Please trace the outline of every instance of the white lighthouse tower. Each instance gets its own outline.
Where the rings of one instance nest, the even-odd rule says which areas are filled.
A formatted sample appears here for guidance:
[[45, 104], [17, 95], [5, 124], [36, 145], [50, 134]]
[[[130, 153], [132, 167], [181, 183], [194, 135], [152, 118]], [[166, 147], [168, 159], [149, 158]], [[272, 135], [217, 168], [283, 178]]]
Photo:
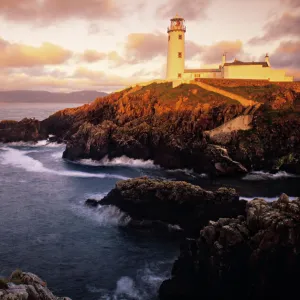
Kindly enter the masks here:
[[184, 69], [185, 65], [185, 36], [186, 28], [184, 24], [184, 19], [180, 17], [176, 13], [176, 16], [170, 20], [172, 22], [168, 28], [168, 45], [167, 68], [167, 80], [172, 80], [179, 79], [183, 78]]

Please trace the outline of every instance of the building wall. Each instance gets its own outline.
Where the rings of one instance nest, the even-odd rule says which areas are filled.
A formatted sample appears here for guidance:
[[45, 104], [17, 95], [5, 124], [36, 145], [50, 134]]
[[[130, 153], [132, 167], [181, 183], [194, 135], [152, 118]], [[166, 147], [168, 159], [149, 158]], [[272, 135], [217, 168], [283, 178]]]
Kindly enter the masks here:
[[222, 73], [220, 72], [201, 72], [197, 73], [192, 72], [194, 73], [184, 73], [183, 78], [183, 79], [190, 80], [194, 80], [198, 78], [222, 78]]
[[269, 67], [263, 67], [260, 65], [246, 65], [244, 66], [225, 66], [224, 69], [224, 78], [233, 79], [257, 79], [275, 81], [293, 81], [293, 77], [287, 76], [285, 75], [285, 71], [283, 70], [276, 70]]
[[224, 78], [239, 79], [266, 79], [268, 80], [270, 75], [269, 68], [264, 68], [260, 65], [248, 65], [246, 66], [225, 66], [224, 69]]
[[[177, 31], [173, 31], [169, 32], [168, 37], [168, 46], [167, 67], [167, 79], [170, 80], [178, 79], [178, 74], [181, 74], [182, 78], [183, 78], [185, 63], [185, 32], [182, 30], [175, 30]], [[182, 54], [181, 58], [177, 57], [179, 52], [183, 53]], [[179, 35], [182, 35], [182, 39], [179, 39]]]
[[284, 70], [280, 70], [270, 69], [270, 81], [294, 81], [293, 76], [286, 76], [286, 72]]

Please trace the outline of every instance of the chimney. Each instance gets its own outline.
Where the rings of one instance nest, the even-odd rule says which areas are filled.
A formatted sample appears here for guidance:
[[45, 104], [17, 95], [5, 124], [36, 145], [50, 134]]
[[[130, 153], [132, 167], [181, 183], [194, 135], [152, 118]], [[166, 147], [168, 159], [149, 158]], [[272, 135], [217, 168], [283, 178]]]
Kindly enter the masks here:
[[224, 52], [222, 56], [222, 68], [226, 62], [226, 53]]
[[270, 64], [268, 52], [265, 57], [265, 61], [268, 65], [270, 68]]

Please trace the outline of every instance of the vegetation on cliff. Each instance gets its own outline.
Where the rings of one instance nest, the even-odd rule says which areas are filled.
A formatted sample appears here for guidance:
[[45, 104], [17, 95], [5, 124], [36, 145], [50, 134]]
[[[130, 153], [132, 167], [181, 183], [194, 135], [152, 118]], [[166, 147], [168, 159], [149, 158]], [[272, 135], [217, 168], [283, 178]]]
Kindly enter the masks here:
[[[226, 139], [226, 143], [217, 144], [208, 137], [204, 132], [215, 128], [237, 117], [248, 113], [249, 109], [242, 106], [239, 102], [213, 92], [208, 91], [194, 84], [183, 84], [173, 89], [170, 83], [152, 84], [145, 86], [137, 86], [97, 99], [91, 104], [72, 109], [65, 109], [54, 114], [42, 122], [32, 121], [30, 129], [23, 121], [15, 124], [0, 123], [0, 141], [36, 140], [48, 134], [55, 134], [57, 141], [65, 141], [67, 145], [64, 155], [65, 159], [73, 160], [88, 158], [99, 160], [106, 156], [112, 158], [124, 155], [132, 158], [145, 159], [152, 159], [155, 163], [167, 168], [189, 168], [201, 173], [234, 175], [243, 174], [252, 169], [274, 169], [283, 157], [291, 155], [296, 158], [300, 147], [299, 139], [300, 117], [295, 108], [300, 96], [296, 89], [285, 86], [277, 86], [263, 85], [255, 86], [250, 96], [265, 103], [254, 114], [253, 129], [245, 131], [235, 131]], [[235, 87], [238, 91], [249, 88], [244, 86]]]

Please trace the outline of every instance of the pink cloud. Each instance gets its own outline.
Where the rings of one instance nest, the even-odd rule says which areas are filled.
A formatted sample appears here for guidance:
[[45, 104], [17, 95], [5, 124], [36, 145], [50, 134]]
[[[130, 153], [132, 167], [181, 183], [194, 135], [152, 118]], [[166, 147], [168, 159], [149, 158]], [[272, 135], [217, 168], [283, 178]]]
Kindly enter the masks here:
[[74, 18], [78, 19], [82, 18], [90, 20], [109, 19], [117, 19], [121, 17], [123, 13], [122, 6], [119, 5], [117, 1], [113, 0], [69, 0], [42, 0], [44, 1], [36, 0], [0, 0], [0, 16], [7, 20], [18, 21], [37, 21], [41, 23], [52, 23], [56, 21]]
[[284, 13], [281, 17], [274, 20], [268, 22], [264, 27], [265, 32], [262, 36], [258, 36], [251, 39], [249, 43], [254, 45], [258, 44], [262, 44], [269, 41], [278, 40], [284, 37], [300, 37], [300, 15], [296, 15], [288, 13]]
[[11, 68], [20, 67], [29, 67], [49, 65], [57, 65], [65, 63], [66, 61], [70, 59], [73, 53], [72, 52], [61, 47], [50, 43], [44, 43], [39, 47], [35, 47], [23, 44], [11, 43], [0, 38], [0, 67], [13, 67]]
[[157, 15], [162, 18], [170, 18], [174, 17], [177, 13], [185, 19], [194, 20], [206, 18], [206, 12], [208, 8], [212, 1], [206, 0], [195, 0], [191, 1], [183, 0], [169, 0], [167, 1], [157, 8]]

